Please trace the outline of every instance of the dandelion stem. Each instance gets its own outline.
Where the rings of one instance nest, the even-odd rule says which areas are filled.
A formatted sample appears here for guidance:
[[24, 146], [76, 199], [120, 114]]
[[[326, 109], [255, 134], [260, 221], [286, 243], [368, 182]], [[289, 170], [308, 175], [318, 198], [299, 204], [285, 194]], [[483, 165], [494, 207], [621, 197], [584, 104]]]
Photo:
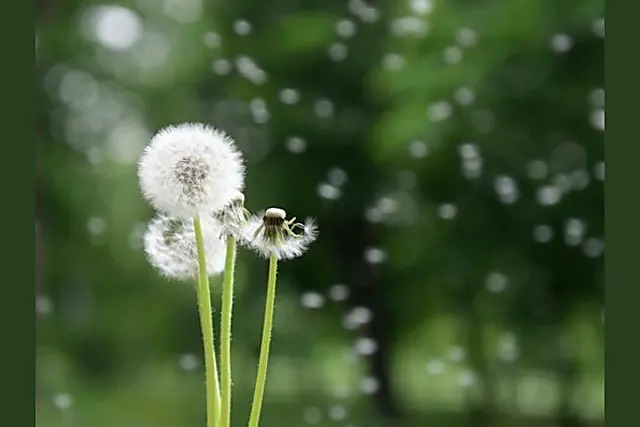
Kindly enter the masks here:
[[271, 254], [269, 262], [269, 270], [267, 292], [260, 354], [252, 407], [249, 423], [249, 427], [257, 427], [259, 422], [265, 387], [270, 344], [273, 319], [275, 297], [277, 268], [277, 258], [275, 254]]
[[212, 309], [204, 243], [200, 219], [197, 214], [194, 218], [194, 228], [196, 240], [198, 259], [199, 273], [197, 295], [199, 312], [202, 331], [205, 360], [206, 390], [207, 427], [215, 427], [219, 424], [220, 408], [221, 404], [220, 397], [220, 390], [214, 344], [212, 313]]
[[221, 370], [222, 390], [221, 427], [230, 427], [232, 386], [231, 365], [231, 330], [232, 318], [233, 296], [234, 276], [236, 253], [236, 241], [234, 237], [230, 235], [227, 238], [225, 266], [223, 279], [222, 296], [221, 329]]

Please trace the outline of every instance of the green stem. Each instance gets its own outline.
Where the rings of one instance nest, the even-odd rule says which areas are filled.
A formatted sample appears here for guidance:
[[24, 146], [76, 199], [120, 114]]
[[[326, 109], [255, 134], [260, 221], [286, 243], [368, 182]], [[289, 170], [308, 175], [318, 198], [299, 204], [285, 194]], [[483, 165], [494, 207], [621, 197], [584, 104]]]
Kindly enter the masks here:
[[233, 296], [234, 276], [236, 253], [236, 239], [232, 236], [228, 236], [227, 241], [225, 267], [223, 279], [222, 296], [221, 329], [221, 366], [222, 390], [221, 427], [230, 427], [232, 386], [231, 365], [231, 330], [232, 318]]
[[203, 338], [205, 361], [206, 391], [207, 427], [217, 427], [220, 414], [220, 390], [214, 344], [211, 298], [206, 263], [206, 257], [201, 224], [199, 216], [194, 216], [194, 228], [196, 240], [198, 259], [199, 273], [197, 295], [199, 312]]
[[276, 286], [277, 260], [276, 256], [272, 254], [269, 261], [269, 269], [267, 293], [265, 308], [263, 328], [260, 354], [254, 394], [251, 413], [249, 423], [249, 427], [257, 427], [259, 422], [265, 387], [270, 344], [273, 319], [275, 296]]

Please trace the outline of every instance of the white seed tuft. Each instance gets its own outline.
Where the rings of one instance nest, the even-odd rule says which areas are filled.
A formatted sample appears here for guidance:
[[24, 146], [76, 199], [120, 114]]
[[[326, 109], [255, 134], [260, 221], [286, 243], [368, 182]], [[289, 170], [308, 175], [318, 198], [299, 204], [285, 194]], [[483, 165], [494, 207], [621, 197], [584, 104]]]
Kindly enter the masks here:
[[[193, 220], [168, 217], [162, 215], [153, 219], [148, 225], [144, 238], [144, 249], [150, 264], [157, 269], [165, 276], [181, 280], [187, 280], [196, 278], [198, 274], [198, 263], [197, 248]], [[202, 216], [201, 220], [203, 237], [207, 262], [207, 272], [209, 276], [217, 275], [223, 272], [225, 257], [225, 244], [221, 237], [223, 228], [212, 218]]]
[[237, 149], [233, 140], [223, 132], [207, 125], [187, 123], [176, 126], [170, 126], [161, 130], [153, 137], [140, 158], [138, 174], [143, 195], [155, 208], [171, 216], [187, 218], [199, 214], [204, 216], [221, 209], [244, 187], [244, 174], [245, 170], [241, 153]]

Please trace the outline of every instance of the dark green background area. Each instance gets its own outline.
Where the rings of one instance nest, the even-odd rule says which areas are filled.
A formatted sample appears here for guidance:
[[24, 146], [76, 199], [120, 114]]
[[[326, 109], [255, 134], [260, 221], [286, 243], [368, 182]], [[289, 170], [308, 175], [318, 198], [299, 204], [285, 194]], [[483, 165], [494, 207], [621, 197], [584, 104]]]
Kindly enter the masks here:
[[[304, 257], [281, 265], [273, 348], [263, 419], [263, 426], [335, 425], [350, 426], [603, 426], [604, 422], [604, 44], [602, 1], [560, 2], [548, 0], [422, 2], [434, 8], [423, 16], [412, 2], [375, 2], [375, 9], [363, 8], [362, 2], [184, 2], [137, 0], [113, 4], [75, 1], [42, 3], [37, 28], [36, 130], [37, 368], [37, 409], [40, 426], [187, 426], [204, 424], [204, 396], [199, 328], [192, 285], [164, 280], [146, 262], [139, 240], [152, 211], [139, 194], [135, 161], [148, 138], [163, 125], [203, 120], [234, 135], [247, 160], [247, 207], [254, 211], [277, 205], [296, 217], [315, 216], [321, 236]], [[234, 426], [245, 424], [255, 370], [266, 279], [266, 263], [244, 249], [239, 256], [234, 333]], [[360, 306], [370, 309], [371, 320], [355, 329], [347, 327]], [[367, 356], [353, 352], [363, 338], [372, 338], [377, 350]], [[340, 37], [335, 28], [344, 18], [356, 25], [353, 37]], [[350, 290], [345, 302], [329, 298], [336, 283]], [[323, 295], [323, 307], [312, 310], [301, 303]], [[300, 98], [289, 106], [286, 89], [294, 89]], [[251, 33], [242, 34], [242, 18], [251, 23]], [[214, 305], [219, 307], [218, 282], [214, 281]], [[253, 62], [265, 73], [247, 73]]]

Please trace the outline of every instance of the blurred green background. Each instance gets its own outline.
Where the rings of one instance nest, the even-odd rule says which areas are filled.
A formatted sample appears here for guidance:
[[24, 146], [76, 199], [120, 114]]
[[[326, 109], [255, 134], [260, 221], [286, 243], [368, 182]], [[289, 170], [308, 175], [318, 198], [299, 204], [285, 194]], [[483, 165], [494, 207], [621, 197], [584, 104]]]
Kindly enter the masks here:
[[[262, 427], [293, 426], [521, 426], [568, 427], [604, 426], [603, 195], [604, 167], [604, 1], [596, 0], [348, 0], [207, 1], [203, 0], [38, 1], [37, 48], [37, 406], [39, 427], [180, 427], [204, 425], [204, 382], [199, 324], [193, 284], [166, 281], [146, 263], [140, 237], [153, 212], [139, 193], [135, 163], [148, 138], [161, 127], [185, 121], [203, 121], [223, 129], [237, 139], [248, 161], [247, 206], [252, 212], [271, 206], [284, 207], [292, 216], [318, 218], [321, 236], [304, 257], [281, 264], [272, 353]], [[243, 250], [239, 255], [234, 330], [234, 426], [246, 425], [256, 367], [268, 263]], [[219, 281], [214, 281], [214, 304], [219, 307]]]

